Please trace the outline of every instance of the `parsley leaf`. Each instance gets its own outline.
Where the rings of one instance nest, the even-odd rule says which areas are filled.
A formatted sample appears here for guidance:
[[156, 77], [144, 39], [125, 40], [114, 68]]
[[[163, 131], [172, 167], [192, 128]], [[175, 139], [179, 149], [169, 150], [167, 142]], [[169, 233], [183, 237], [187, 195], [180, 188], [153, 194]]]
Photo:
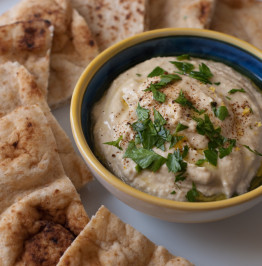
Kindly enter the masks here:
[[149, 168], [151, 171], [156, 172], [166, 161], [166, 159], [153, 151], [148, 149], [141, 148], [137, 148], [134, 142], [135, 141], [130, 141], [127, 149], [124, 155], [124, 158], [129, 158], [133, 160], [137, 165], [143, 169]]
[[149, 110], [141, 107], [139, 103], [138, 102], [137, 110], [136, 108], [136, 112], [138, 119], [138, 120], [143, 121], [147, 120], [149, 117]]
[[102, 144], [106, 144], [109, 145], [114, 146], [119, 149], [122, 150], [122, 149], [119, 144], [123, 138], [122, 134], [116, 141], [106, 142]]
[[232, 151], [233, 147], [237, 146], [236, 145], [236, 140], [234, 139], [230, 139], [227, 141], [231, 144], [226, 148], [222, 147], [219, 147], [219, 158], [221, 159], [226, 156], [230, 154]]
[[160, 113], [154, 108], [153, 110], [154, 112], [154, 123], [158, 126], [162, 126], [166, 124], [166, 121]]
[[181, 54], [183, 55], [177, 56], [177, 60], [181, 61], [184, 60], [190, 60], [190, 55], [186, 54]]
[[169, 149], [173, 148], [178, 142], [184, 138], [185, 137], [181, 136], [173, 135], [171, 141]]
[[233, 94], [237, 92], [241, 92], [246, 93], [246, 91], [242, 88], [240, 89], [232, 89], [229, 91], [228, 92], [229, 94]]
[[243, 145], [243, 146], [256, 155], [261, 156], [262, 156], [262, 153], [260, 153], [256, 150], [252, 150], [248, 145]]
[[178, 103], [183, 106], [192, 109], [199, 114], [202, 114], [206, 111], [204, 110], [200, 110], [200, 112], [197, 108], [196, 109], [193, 105], [185, 96], [182, 90], [181, 90], [177, 99], [175, 99], [175, 102]]
[[175, 133], [177, 133], [184, 130], [188, 128], [189, 127], [180, 123], [179, 122], [175, 130]]
[[197, 196], [198, 198], [199, 193], [196, 188], [194, 181], [192, 184], [192, 189], [188, 191], [186, 195], [186, 199], [190, 202], [196, 202], [197, 200]]
[[194, 65], [190, 63], [184, 62], [170, 61], [170, 63], [174, 64], [179, 70], [183, 72], [183, 74], [187, 74], [191, 72], [194, 68]]
[[183, 147], [182, 158], [184, 158], [188, 155], [189, 149], [189, 148], [187, 145]]
[[140, 73], [136, 73], [136, 76], [141, 77], [142, 75]]
[[206, 162], [208, 161], [205, 159], [199, 159], [195, 164], [195, 165], [200, 166], [201, 166]]
[[175, 74], [164, 74], [159, 77], [161, 78], [159, 82], [155, 83], [151, 83], [149, 87], [144, 91], [151, 91], [153, 94], [153, 99], [157, 101], [162, 103], [165, 102], [166, 96], [165, 94], [159, 91], [158, 90], [164, 87], [170, 83], [176, 80], [181, 80], [181, 77]]
[[219, 86], [221, 83], [222, 82], [214, 82], [215, 85]]
[[149, 73], [147, 77], [152, 77], [159, 76], [165, 73], [166, 71], [160, 67], [158, 65], [150, 74]]
[[219, 153], [215, 150], [210, 149], [206, 150], [204, 152], [206, 160], [211, 164], [215, 166], [217, 166], [218, 154]]
[[192, 185], [192, 189], [187, 192], [186, 197], [189, 202], [204, 202], [217, 201], [226, 199], [226, 198], [225, 194], [220, 194], [208, 196], [204, 195], [204, 194], [197, 190], [195, 185], [193, 181]]
[[152, 86], [151, 90], [153, 94], [153, 99], [159, 102], [164, 103], [166, 98], [166, 95], [163, 93], [159, 91], [153, 87]]
[[203, 83], [208, 84], [212, 84], [212, 81], [211, 83], [210, 79], [213, 75], [208, 67], [208, 66], [203, 63], [199, 65], [199, 71], [191, 71], [189, 74], [189, 76], [202, 82]]
[[176, 150], [175, 150], [173, 154], [169, 153], [167, 159], [166, 164], [168, 168], [169, 172], [177, 173], [178, 172], [185, 172], [185, 171], [187, 168], [187, 163], [183, 161], [182, 155], [180, 154], [180, 150], [178, 149]]
[[224, 121], [226, 117], [230, 116], [229, 115], [228, 108], [227, 110], [226, 106], [221, 106], [217, 108], [216, 109], [216, 104], [215, 102], [211, 102], [211, 106], [214, 113], [216, 117], [217, 117], [222, 121]]

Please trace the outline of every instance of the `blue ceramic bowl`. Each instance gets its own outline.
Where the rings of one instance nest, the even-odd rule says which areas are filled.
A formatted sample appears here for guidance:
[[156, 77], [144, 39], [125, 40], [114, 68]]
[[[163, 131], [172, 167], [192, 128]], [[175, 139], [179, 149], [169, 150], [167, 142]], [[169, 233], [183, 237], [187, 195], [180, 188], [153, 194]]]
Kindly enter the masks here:
[[118, 178], [108, 171], [98, 160], [93, 153], [93, 139], [91, 115], [91, 111], [95, 102], [99, 100], [115, 78], [120, 74], [126, 70], [137, 64], [153, 57], [164, 56], [175, 56], [183, 54], [188, 54], [193, 57], [208, 59], [221, 62], [234, 68], [251, 79], [258, 88], [262, 89], [262, 52], [253, 46], [245, 42], [231, 36], [212, 31], [191, 29], [163, 29], [140, 34], [125, 40], [111, 47], [102, 53], [95, 59], [91, 62], [82, 75], [77, 84], [72, 98], [71, 111], [71, 122], [74, 138], [81, 153], [93, 173], [102, 184], [112, 193], [121, 200], [132, 207], [151, 215], [170, 221], [185, 222], [201, 222], [221, 219], [241, 212], [253, 206], [257, 203], [262, 200], [262, 186], [256, 189], [243, 195], [233, 198], [215, 202], [203, 203], [178, 202], [159, 198], [137, 190], [124, 183]]

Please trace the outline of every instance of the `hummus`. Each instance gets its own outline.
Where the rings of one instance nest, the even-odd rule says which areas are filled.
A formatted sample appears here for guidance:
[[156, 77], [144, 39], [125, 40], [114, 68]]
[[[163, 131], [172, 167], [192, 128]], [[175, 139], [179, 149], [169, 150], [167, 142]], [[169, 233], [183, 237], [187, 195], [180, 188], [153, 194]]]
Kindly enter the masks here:
[[[196, 194], [211, 198], [215, 196], [228, 198], [236, 194], [242, 194], [246, 192], [261, 163], [262, 129], [261, 105], [262, 97], [250, 80], [233, 69], [219, 62], [190, 58], [180, 61], [175, 57], [158, 57], [141, 63], [121, 74], [112, 84], [100, 101], [96, 103], [92, 111], [94, 144], [97, 155], [106, 166], [117, 176], [130, 185], [149, 194], [164, 198], [181, 201], [193, 201]], [[134, 123], [144, 123], [143, 119], [149, 121], [161, 140], [162, 145], [155, 144], [147, 149], [143, 147], [143, 135], [150, 139], [152, 132], [147, 123], [147, 129], [149, 133], [137, 130]], [[152, 165], [144, 167], [143, 159], [148, 160], [149, 157], [135, 159], [132, 157], [136, 152], [144, 154], [148, 152], [164, 157], [163, 161], [154, 161], [158, 167], [154, 169]], [[170, 74], [175, 78], [163, 86], [152, 86], [161, 84], [161, 79]], [[154, 91], [165, 95], [161, 101], [154, 99], [152, 88], [158, 88]], [[158, 113], [164, 118], [162, 125], [156, 123]]]

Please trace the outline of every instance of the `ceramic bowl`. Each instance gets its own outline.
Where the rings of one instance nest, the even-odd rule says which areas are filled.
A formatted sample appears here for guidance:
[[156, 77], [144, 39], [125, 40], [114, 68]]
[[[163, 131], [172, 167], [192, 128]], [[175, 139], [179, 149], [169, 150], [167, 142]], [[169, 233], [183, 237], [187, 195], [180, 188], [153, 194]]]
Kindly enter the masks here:
[[237, 214], [250, 208], [262, 200], [262, 186], [242, 195], [232, 198], [220, 201], [203, 203], [196, 202], [180, 202], [164, 199], [149, 195], [134, 188], [123, 182], [106, 168], [103, 165], [94, 154], [92, 141], [91, 112], [94, 103], [98, 101], [110, 84], [119, 74], [137, 64], [153, 57], [162, 56], [174, 56], [184, 54], [188, 54], [195, 57], [206, 58], [222, 62], [238, 70], [248, 77], [261, 89], [262, 87], [262, 51], [247, 43], [231, 36], [212, 31], [191, 29], [161, 29], [140, 34], [120, 42], [106, 50], [93, 60], [84, 71], [77, 84], [72, 97], [70, 118], [74, 138], [81, 154], [94, 175], [103, 186], [119, 199], [128, 205], [142, 212], [168, 221], [193, 223], [194, 222], [204, 222], [222, 219]]

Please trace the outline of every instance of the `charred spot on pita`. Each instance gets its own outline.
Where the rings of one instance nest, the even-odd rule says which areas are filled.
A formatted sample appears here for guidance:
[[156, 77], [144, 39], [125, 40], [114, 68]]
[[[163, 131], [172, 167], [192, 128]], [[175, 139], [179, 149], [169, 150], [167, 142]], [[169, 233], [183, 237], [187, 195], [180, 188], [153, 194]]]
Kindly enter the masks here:
[[24, 263], [24, 265], [46, 265], [51, 266], [57, 264], [60, 258], [76, 237], [68, 230], [61, 225], [50, 221], [42, 221], [40, 228], [38, 233], [32, 236], [25, 242], [24, 247], [23, 253], [19, 261], [20, 262]]

